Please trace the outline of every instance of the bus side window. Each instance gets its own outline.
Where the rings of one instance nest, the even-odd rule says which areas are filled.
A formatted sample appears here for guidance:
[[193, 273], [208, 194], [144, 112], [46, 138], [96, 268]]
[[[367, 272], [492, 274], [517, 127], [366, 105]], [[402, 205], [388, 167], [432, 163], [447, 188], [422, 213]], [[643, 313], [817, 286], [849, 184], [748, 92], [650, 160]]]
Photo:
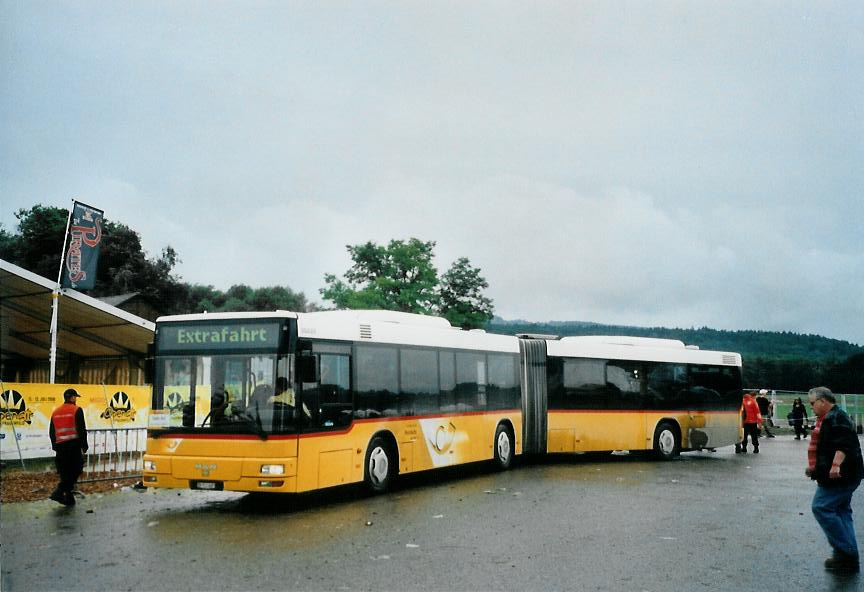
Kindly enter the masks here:
[[640, 367], [640, 363], [631, 361], [609, 360], [606, 369], [606, 407], [613, 409], [638, 409], [643, 407], [642, 382]]
[[675, 408], [688, 405], [687, 396], [688, 392], [687, 373], [685, 365], [666, 363], [652, 363], [645, 364], [647, 374], [646, 379], [646, 390], [650, 408], [658, 409], [669, 408]]
[[320, 411], [320, 425], [325, 428], [334, 427], [343, 427], [350, 424], [353, 412], [350, 387], [350, 357], [345, 355], [321, 354], [319, 363], [320, 369], [320, 378], [318, 388], [318, 404]]
[[[439, 389], [439, 373], [437, 352], [430, 349], [401, 348], [400, 353], [400, 393], [403, 403], [402, 411], [403, 415], [434, 413], [437, 408], [437, 400]], [[414, 405], [409, 409], [406, 404], [410, 400]]]
[[382, 347], [364, 344], [356, 346], [356, 379], [355, 390], [357, 399], [355, 412], [355, 416], [359, 418], [366, 418], [396, 415], [396, 396], [398, 392], [398, 349], [391, 347]]
[[487, 409], [493, 410], [517, 408], [521, 405], [519, 396], [518, 357], [508, 354], [488, 354], [488, 363]]
[[441, 351], [439, 354], [439, 383], [440, 387], [439, 402], [439, 408], [442, 413], [451, 413], [456, 411], [456, 372], [455, 353], [451, 351]]
[[461, 412], [469, 412], [486, 408], [485, 391], [486, 382], [485, 355], [472, 352], [456, 352], [456, 411]]
[[[606, 360], [598, 359], [566, 359], [563, 363], [563, 389], [564, 395], [561, 408], [570, 409], [603, 409], [609, 404], [609, 389], [607, 385], [607, 373]], [[615, 380], [615, 371], [613, 366], [609, 373], [611, 385]]]

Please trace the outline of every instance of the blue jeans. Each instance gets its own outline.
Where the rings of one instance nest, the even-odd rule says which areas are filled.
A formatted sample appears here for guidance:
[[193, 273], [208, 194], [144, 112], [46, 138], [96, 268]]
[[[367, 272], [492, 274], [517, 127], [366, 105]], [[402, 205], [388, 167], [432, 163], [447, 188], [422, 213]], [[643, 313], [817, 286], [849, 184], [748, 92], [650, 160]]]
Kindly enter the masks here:
[[852, 515], [851, 502], [853, 494], [860, 483], [838, 487], [828, 487], [818, 486], [812, 502], [812, 511], [817, 521], [823, 530], [830, 544], [835, 552], [859, 560], [859, 553], [856, 540]]

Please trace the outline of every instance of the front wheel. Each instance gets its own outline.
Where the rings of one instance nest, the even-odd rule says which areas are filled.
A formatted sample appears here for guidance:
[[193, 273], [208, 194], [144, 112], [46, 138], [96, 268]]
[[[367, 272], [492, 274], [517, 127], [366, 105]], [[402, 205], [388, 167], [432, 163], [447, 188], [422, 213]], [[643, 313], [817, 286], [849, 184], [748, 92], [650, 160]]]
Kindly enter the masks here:
[[508, 427], [502, 424], [497, 427], [493, 443], [494, 453], [494, 459], [495, 465], [498, 470], [505, 470], [509, 468], [512, 462], [514, 453], [513, 437]]
[[671, 460], [680, 453], [680, 438], [678, 431], [674, 425], [668, 422], [664, 422], [657, 426], [654, 436], [654, 452], [656, 457], [661, 460]]
[[377, 436], [372, 439], [367, 450], [365, 463], [364, 480], [367, 488], [373, 493], [382, 493], [388, 490], [391, 484], [395, 471], [395, 466], [393, 460], [393, 455], [388, 444], [383, 438]]

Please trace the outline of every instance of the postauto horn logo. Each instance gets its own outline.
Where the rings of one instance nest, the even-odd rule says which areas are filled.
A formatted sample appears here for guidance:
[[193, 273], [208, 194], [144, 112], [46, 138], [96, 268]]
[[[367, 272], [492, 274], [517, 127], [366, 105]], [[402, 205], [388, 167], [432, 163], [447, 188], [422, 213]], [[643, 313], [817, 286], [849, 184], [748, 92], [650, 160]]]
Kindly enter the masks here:
[[167, 397], [166, 405], [170, 412], [180, 411], [185, 403], [184, 399], [180, 393], [172, 391]]
[[11, 389], [0, 393], [0, 418], [3, 423], [14, 425], [27, 425], [32, 423], [33, 411], [27, 408], [26, 403], [23, 396], [17, 391]]
[[109, 419], [120, 422], [133, 422], [135, 419], [136, 411], [132, 406], [131, 400], [127, 393], [119, 391], [113, 394], [107, 407], [100, 417], [104, 419]]

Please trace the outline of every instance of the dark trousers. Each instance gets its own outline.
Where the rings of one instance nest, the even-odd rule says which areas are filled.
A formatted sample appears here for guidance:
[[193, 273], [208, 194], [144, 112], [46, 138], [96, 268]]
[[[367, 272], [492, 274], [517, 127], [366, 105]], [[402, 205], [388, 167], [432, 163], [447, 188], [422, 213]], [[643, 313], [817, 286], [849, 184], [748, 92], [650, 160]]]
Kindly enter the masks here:
[[759, 435], [758, 424], [754, 423], [743, 423], [744, 435], [741, 445], [742, 449], [746, 451], [748, 436], [749, 434], [754, 450], [759, 450]]
[[792, 420], [793, 425], [796, 437], [807, 436], [807, 431], [803, 424], [803, 420]]
[[71, 494], [84, 467], [84, 456], [81, 448], [77, 441], [62, 444], [57, 447], [55, 462], [60, 481], [57, 487], [57, 491], [66, 494]]

